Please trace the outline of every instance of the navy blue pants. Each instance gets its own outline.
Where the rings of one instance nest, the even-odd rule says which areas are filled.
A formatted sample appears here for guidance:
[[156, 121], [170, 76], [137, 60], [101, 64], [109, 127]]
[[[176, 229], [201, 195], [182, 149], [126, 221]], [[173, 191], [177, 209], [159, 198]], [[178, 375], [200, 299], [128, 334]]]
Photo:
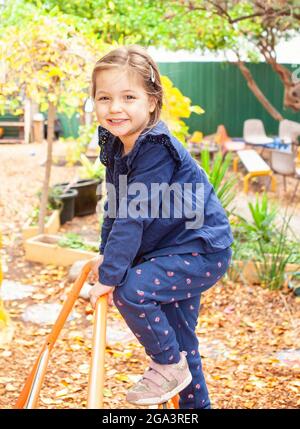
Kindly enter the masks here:
[[202, 370], [201, 358], [198, 349], [198, 339], [195, 332], [199, 313], [201, 293], [213, 286], [225, 273], [230, 262], [231, 254], [231, 249], [229, 248], [213, 254], [201, 254], [197, 253], [162, 256], [150, 258], [143, 257], [133, 266], [129, 269], [122, 284], [114, 289], [114, 302], [129, 327], [143, 346], [148, 356], [157, 363], [164, 364], [178, 363], [180, 359], [180, 351], [186, 351], [189, 366], [193, 379], [189, 386], [181, 392], [179, 405], [181, 409], [193, 409], [210, 408], [210, 401], [207, 388]]

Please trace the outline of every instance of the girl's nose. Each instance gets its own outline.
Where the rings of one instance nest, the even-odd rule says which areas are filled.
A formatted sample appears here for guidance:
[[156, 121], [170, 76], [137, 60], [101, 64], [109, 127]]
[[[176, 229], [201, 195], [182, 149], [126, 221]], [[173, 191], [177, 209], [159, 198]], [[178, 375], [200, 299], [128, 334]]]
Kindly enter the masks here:
[[110, 105], [110, 111], [113, 112], [120, 112], [122, 110], [120, 101], [116, 99], [114, 101], [113, 99]]

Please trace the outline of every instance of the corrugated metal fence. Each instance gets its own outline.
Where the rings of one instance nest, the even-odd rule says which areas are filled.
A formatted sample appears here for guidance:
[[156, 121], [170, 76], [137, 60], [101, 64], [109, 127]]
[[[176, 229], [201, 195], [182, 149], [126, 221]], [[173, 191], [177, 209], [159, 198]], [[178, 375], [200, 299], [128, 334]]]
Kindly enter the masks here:
[[[199, 63], [191, 62], [183, 62], [181, 63], [163, 63], [159, 64], [161, 74], [166, 74], [179, 89], [187, 96], [191, 98], [193, 104], [198, 104], [205, 110], [205, 114], [200, 116], [193, 114], [187, 122], [190, 127], [190, 131], [199, 130], [207, 134], [214, 133], [218, 124], [224, 124], [230, 136], [242, 136], [244, 120], [251, 118], [260, 118], [264, 123], [267, 133], [276, 135], [278, 131], [278, 122], [273, 119], [258, 101], [248, 87], [245, 79], [238, 68], [232, 64], [216, 62]], [[295, 114], [289, 109], [283, 110], [283, 86], [279, 78], [269, 65], [264, 63], [252, 64], [246, 64], [257, 83], [268, 99], [285, 118], [300, 122], [300, 112]], [[296, 70], [290, 65], [285, 65], [291, 70]], [[298, 75], [300, 79], [300, 65]]]

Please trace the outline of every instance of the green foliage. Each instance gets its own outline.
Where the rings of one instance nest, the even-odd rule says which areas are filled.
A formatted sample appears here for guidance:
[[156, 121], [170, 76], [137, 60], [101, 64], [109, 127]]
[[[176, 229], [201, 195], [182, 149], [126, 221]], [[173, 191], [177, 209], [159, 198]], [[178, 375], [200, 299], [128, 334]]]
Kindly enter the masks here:
[[66, 15], [74, 20], [77, 29], [81, 32], [88, 32], [93, 34], [106, 43], [111, 44], [129, 44], [136, 43], [146, 45], [151, 45], [156, 37], [156, 27], [158, 18], [164, 8], [164, 1], [162, 0], [130, 0], [95, 0], [75, 1], [53, 0], [31, 0], [31, 3], [35, 4], [37, 8], [44, 10], [44, 13], [61, 14]]
[[89, 159], [83, 154], [81, 154], [80, 159], [82, 166], [79, 170], [80, 177], [83, 179], [101, 179], [103, 180], [105, 176], [105, 166], [101, 163], [99, 158], [98, 158], [93, 162], [89, 161]]
[[52, 210], [58, 210], [62, 209], [63, 205], [61, 198], [60, 198], [63, 193], [63, 188], [62, 188], [58, 186], [54, 186], [50, 188], [48, 196], [48, 208]]
[[[45, 222], [47, 222], [51, 214], [54, 210], [59, 210], [62, 208], [63, 204], [59, 197], [62, 193], [63, 191], [60, 187], [56, 186], [53, 186], [53, 187], [49, 189], [48, 198], [47, 213], [48, 213], [46, 217], [45, 218]], [[39, 218], [40, 208], [39, 206], [35, 206], [32, 211], [30, 217], [30, 226], [36, 226], [38, 223]], [[37, 192], [37, 196], [40, 201], [42, 193], [42, 192], [41, 190]]]
[[38, 224], [39, 214], [39, 207], [35, 207], [32, 212], [30, 218], [30, 226], [36, 226]]
[[268, 7], [261, 6], [258, 15], [255, 2], [248, 0], [220, 2], [216, 1], [196, 0], [192, 2], [173, 0], [76, 0], [72, 1], [58, 0], [6, 0], [6, 5], [3, 12], [2, 26], [30, 22], [34, 15], [59, 16], [71, 21], [77, 31], [90, 37], [96, 37], [103, 42], [112, 45], [137, 43], [146, 46], [163, 46], [172, 50], [185, 49], [193, 51], [206, 49], [217, 52], [231, 49], [237, 51], [241, 49], [246, 53], [248, 60], [257, 60], [262, 57], [258, 45], [260, 40], [266, 36], [268, 28], [273, 30], [270, 39], [271, 44], [276, 45], [280, 40], [289, 38], [299, 31], [299, 22], [300, 6], [298, 0], [291, 0], [284, 2], [277, 0], [268, 3]]
[[273, 247], [271, 255], [267, 253], [265, 243], [262, 238], [258, 238], [257, 245], [257, 249], [263, 260], [261, 264], [256, 264], [256, 269], [262, 284], [267, 286], [272, 290], [276, 290], [282, 288], [284, 284], [286, 266], [291, 260], [292, 253], [290, 253], [287, 245], [288, 241], [288, 236], [287, 234], [289, 227], [291, 216], [287, 217], [285, 214], [281, 227], [276, 232], [274, 239], [272, 241]]
[[[63, 189], [58, 186], [54, 186], [49, 189], [47, 210], [50, 212], [61, 209], [63, 204], [59, 197], [63, 193]], [[33, 211], [32, 218], [37, 221], [39, 212], [39, 207], [35, 207]], [[38, 191], [37, 194], [38, 199], [41, 199], [42, 191]]]
[[98, 251], [98, 249], [97, 245], [87, 244], [78, 234], [74, 233], [67, 233], [58, 241], [58, 245], [61, 247], [67, 247], [75, 249], [79, 249], [96, 252]]
[[[38, 224], [40, 208], [38, 207], [34, 207], [32, 212], [30, 216], [30, 226], [37, 226]], [[49, 220], [51, 213], [55, 208], [52, 208], [50, 204], [49, 203], [47, 208], [48, 210], [48, 214], [45, 218], [45, 222], [47, 222]]]
[[36, 7], [32, 2], [24, 0], [6, 0], [4, 7], [1, 8], [1, 14], [0, 27], [1, 31], [7, 27], [19, 25], [22, 23], [24, 24], [30, 21], [32, 18], [38, 11]]
[[279, 289], [283, 286], [286, 267], [288, 263], [293, 263], [300, 264], [300, 252], [299, 245], [289, 238], [290, 222], [292, 215], [288, 216], [286, 210], [281, 221], [278, 221], [278, 208], [269, 202], [266, 194], [260, 199], [257, 194], [255, 204], [249, 202], [248, 205], [251, 215], [251, 219], [247, 220], [237, 214], [236, 221], [232, 226], [235, 240], [233, 246], [234, 259], [245, 260], [253, 260], [261, 283], [273, 290]]
[[[164, 7], [164, 0], [128, 0], [87, 0], [83, 1], [77, 0], [73, 1], [57, 0], [7, 0], [5, 17], [9, 17], [14, 16], [14, 22], [18, 22], [26, 20], [30, 21], [29, 16], [34, 14], [41, 14], [49, 16], [62, 16], [66, 19], [71, 20], [76, 30], [83, 34], [95, 37], [108, 44], [129, 44], [136, 43], [150, 46], [157, 37], [156, 32], [157, 21]], [[17, 7], [14, 7], [14, 3], [17, 3]]]
[[[222, 153], [217, 153], [215, 156], [213, 161], [210, 160], [210, 155], [208, 149], [201, 150], [201, 166], [204, 170], [208, 177], [210, 182], [213, 186], [217, 196], [219, 199], [224, 209], [227, 209], [229, 205], [233, 200], [235, 196], [235, 187], [237, 180], [234, 175], [229, 175], [228, 172], [232, 161], [232, 157], [230, 153], [226, 154], [224, 159]], [[227, 174], [226, 181], [225, 179], [226, 173]]]
[[255, 238], [261, 238], [266, 242], [271, 242], [273, 231], [273, 223], [276, 217], [278, 211], [275, 205], [271, 205], [269, 201], [266, 193], [264, 193], [260, 201], [257, 193], [256, 198], [255, 205], [250, 202], [248, 204], [252, 217], [253, 221], [250, 225], [246, 220], [242, 220], [243, 227], [249, 234], [253, 233]]
[[96, 121], [91, 125], [80, 125], [79, 130], [79, 136], [75, 141], [73, 138], [71, 139], [74, 144], [68, 146], [66, 153], [67, 165], [74, 165], [75, 162], [80, 161], [81, 154], [85, 153], [89, 144], [90, 143], [98, 125]]

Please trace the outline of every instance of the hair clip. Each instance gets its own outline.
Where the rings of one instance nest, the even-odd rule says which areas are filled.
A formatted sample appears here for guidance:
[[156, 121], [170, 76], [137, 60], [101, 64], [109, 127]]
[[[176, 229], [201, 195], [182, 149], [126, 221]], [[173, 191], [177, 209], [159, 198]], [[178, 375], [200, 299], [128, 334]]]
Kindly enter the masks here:
[[154, 71], [151, 65], [150, 66], [150, 77], [152, 82], [154, 83], [155, 81], [155, 76]]
[[92, 113], [94, 109], [94, 101], [92, 97], [90, 95], [86, 100], [84, 104], [84, 112], [87, 113]]

